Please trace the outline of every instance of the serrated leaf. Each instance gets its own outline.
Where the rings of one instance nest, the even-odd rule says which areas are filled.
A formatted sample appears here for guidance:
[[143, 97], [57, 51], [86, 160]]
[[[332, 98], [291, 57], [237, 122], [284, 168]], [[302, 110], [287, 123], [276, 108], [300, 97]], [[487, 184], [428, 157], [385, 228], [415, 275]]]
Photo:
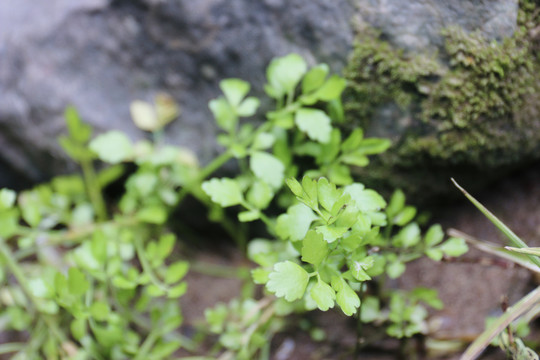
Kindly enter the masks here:
[[303, 204], [297, 204], [292, 206], [288, 209], [286, 214], [282, 214], [277, 218], [276, 231], [279, 237], [285, 240], [289, 239], [292, 241], [298, 241], [303, 239], [308, 231], [312, 222], [318, 218], [313, 212], [313, 211]]
[[90, 142], [89, 147], [94, 153], [96, 153], [100, 160], [111, 164], [115, 164], [132, 159], [134, 152], [133, 147], [130, 139], [123, 133], [119, 131], [113, 130], [97, 137]]
[[319, 265], [327, 256], [329, 251], [328, 244], [324, 239], [322, 235], [317, 233], [314, 231], [309, 231], [303, 241], [303, 246], [301, 251], [302, 257], [302, 261], [310, 263], [314, 265]]
[[227, 207], [237, 205], [241, 203], [243, 199], [242, 192], [238, 182], [233, 179], [227, 178], [214, 178], [210, 180], [203, 182], [202, 187], [203, 191], [211, 198], [213, 202], [217, 203], [223, 207]]
[[353, 199], [355, 203], [355, 207], [359, 210], [363, 212], [368, 212], [377, 211], [385, 207], [386, 205], [385, 199], [375, 191], [370, 189], [366, 189], [362, 184], [355, 183], [347, 186], [344, 189], [344, 193], [350, 194], [352, 201]]
[[442, 244], [439, 248], [443, 251], [445, 255], [452, 257], [456, 257], [460, 256], [464, 254], [468, 251], [468, 247], [464, 239], [452, 237]]
[[285, 167], [281, 161], [269, 153], [257, 151], [251, 155], [250, 160], [250, 167], [256, 177], [267, 183], [275, 189], [277, 189], [281, 187], [283, 183]]
[[269, 275], [269, 280], [266, 285], [267, 289], [278, 297], [283, 297], [288, 301], [293, 301], [303, 297], [309, 278], [308, 273], [300, 266], [290, 261], [284, 261], [274, 265], [274, 270]]
[[364, 281], [371, 280], [371, 278], [366, 271], [370, 269], [374, 264], [374, 257], [369, 256], [361, 260], [353, 261], [350, 267], [351, 272], [354, 278], [359, 281]]
[[348, 230], [350, 228], [346, 227], [340, 227], [329, 225], [324, 225], [316, 227], [316, 232], [323, 235], [324, 240], [325, 240], [329, 243], [331, 243], [342, 237]]
[[337, 292], [336, 301], [342, 310], [347, 316], [351, 316], [355, 314], [357, 309], [360, 305], [360, 299], [358, 296], [344, 280], [341, 280], [342, 284], [341, 289]]
[[172, 284], [177, 282], [183, 278], [186, 274], [189, 268], [189, 266], [188, 262], [184, 261], [178, 261], [168, 266], [164, 279], [167, 284]]
[[336, 294], [333, 288], [329, 285], [323, 281], [319, 280], [311, 289], [310, 294], [313, 299], [316, 303], [319, 309], [326, 312], [329, 308], [334, 308], [334, 301], [336, 298]]
[[302, 185], [294, 178], [290, 178], [286, 180], [287, 187], [288, 186], [295, 196], [300, 197], [301, 197], [304, 191]]
[[225, 97], [232, 107], [236, 108], [241, 102], [248, 93], [250, 89], [250, 84], [247, 82], [240, 79], [231, 78], [223, 80], [219, 83], [219, 86], [224, 93]]
[[343, 191], [338, 190], [334, 184], [330, 184], [326, 178], [323, 177], [318, 180], [317, 185], [318, 199], [319, 203], [323, 206], [323, 208], [330, 212], [336, 202], [340, 197]]
[[321, 110], [309, 108], [301, 108], [296, 112], [295, 119], [296, 124], [300, 130], [307, 133], [308, 137], [321, 143], [326, 143], [330, 141], [330, 135], [332, 130], [330, 118]]

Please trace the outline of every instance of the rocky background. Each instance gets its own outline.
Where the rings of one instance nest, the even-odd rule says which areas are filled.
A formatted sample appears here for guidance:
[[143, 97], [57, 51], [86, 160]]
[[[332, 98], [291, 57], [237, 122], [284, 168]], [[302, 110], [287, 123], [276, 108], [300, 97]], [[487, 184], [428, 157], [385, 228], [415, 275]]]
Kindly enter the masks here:
[[[380, 31], [380, 37], [397, 48], [416, 53], [430, 53], [444, 47], [443, 27], [458, 25], [468, 31], [478, 30], [488, 39], [498, 40], [512, 35], [517, 26], [518, 0], [467, 1], [423, 0], [400, 1], [340, 0], [333, 1], [273, 0], [77, 0], [5, 0], [0, 3], [0, 171], [0, 186], [19, 188], [74, 169], [57, 144], [57, 136], [64, 131], [63, 110], [69, 104], [75, 105], [84, 119], [100, 131], [119, 128], [134, 138], [146, 136], [131, 123], [128, 104], [135, 99], [151, 100], [154, 94], [161, 91], [169, 92], [182, 106], [182, 116], [167, 129], [166, 140], [192, 148], [205, 161], [215, 155], [215, 128], [206, 102], [219, 94], [218, 83], [223, 78], [238, 77], [252, 82], [256, 94], [261, 95], [266, 66], [273, 57], [297, 51], [311, 63], [326, 62], [334, 72], [341, 72], [348, 64], [356, 36], [367, 26]], [[393, 103], [380, 103], [373, 119], [374, 124], [398, 123], [408, 109], [399, 110], [396, 117]], [[350, 124], [359, 124], [352, 115]], [[396, 132], [396, 126], [390, 126], [390, 132]]]

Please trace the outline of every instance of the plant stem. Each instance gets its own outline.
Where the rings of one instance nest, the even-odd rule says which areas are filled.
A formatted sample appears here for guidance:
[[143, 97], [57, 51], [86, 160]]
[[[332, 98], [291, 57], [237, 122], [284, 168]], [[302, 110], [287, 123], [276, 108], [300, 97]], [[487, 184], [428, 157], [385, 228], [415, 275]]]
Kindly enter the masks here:
[[169, 292], [169, 287], [165, 284], [157, 277], [149, 263], [144, 253], [142, 241], [140, 236], [136, 236], [134, 242], [137, 255], [141, 264], [143, 271], [149, 276], [151, 283], [160, 289], [165, 292]]
[[361, 347], [362, 333], [363, 330], [362, 325], [361, 314], [363, 301], [364, 289], [364, 284], [360, 284], [360, 291], [359, 289], [358, 295], [360, 299], [360, 305], [357, 312], [356, 341], [354, 353], [356, 359], [359, 359], [360, 351]]
[[84, 181], [90, 200], [95, 211], [97, 217], [100, 222], [107, 220], [107, 212], [100, 185], [90, 159], [82, 159], [80, 163], [83, 173], [83, 177]]
[[0, 354], [4, 354], [21, 351], [27, 347], [27, 344], [23, 343], [6, 343], [0, 345]]

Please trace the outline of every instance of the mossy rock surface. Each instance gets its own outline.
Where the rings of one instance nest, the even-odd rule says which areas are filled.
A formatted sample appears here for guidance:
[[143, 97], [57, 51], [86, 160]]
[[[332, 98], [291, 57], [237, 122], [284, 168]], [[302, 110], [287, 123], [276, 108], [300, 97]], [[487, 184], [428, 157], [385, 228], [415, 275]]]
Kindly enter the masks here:
[[469, 187], [481, 186], [513, 169], [525, 166], [540, 158], [540, 64], [538, 56], [538, 27], [540, 23], [534, 3], [521, 3], [517, 29], [513, 36], [499, 41], [487, 40], [478, 32], [467, 32], [457, 26], [445, 29], [446, 43], [444, 50], [436, 53], [405, 52], [382, 40], [376, 31], [366, 28], [361, 31], [348, 67], [345, 73], [350, 82], [346, 105], [352, 123], [366, 127], [370, 136], [390, 137], [394, 143], [392, 149], [374, 161], [372, 165], [361, 173], [363, 180], [373, 186], [384, 187], [400, 187], [417, 197], [419, 201], [433, 199], [453, 191], [448, 178], [455, 177]]

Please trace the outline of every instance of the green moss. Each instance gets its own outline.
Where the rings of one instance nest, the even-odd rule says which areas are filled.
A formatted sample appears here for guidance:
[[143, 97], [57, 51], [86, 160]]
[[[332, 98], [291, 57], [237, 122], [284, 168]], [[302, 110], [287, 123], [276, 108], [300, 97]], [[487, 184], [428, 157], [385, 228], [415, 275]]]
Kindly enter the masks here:
[[[446, 45], [442, 54], [408, 54], [381, 40], [376, 32], [369, 30], [360, 34], [345, 74], [351, 84], [345, 101], [350, 120], [369, 129], [375, 112], [389, 103], [395, 103], [412, 119], [405, 130], [386, 129], [390, 134], [401, 133], [392, 150], [379, 159], [369, 171], [380, 180], [386, 176], [393, 186], [416, 187], [409, 192], [425, 192], [426, 184], [441, 181], [447, 184], [447, 177], [465, 174], [495, 176], [501, 173], [500, 169], [509, 168], [540, 156], [540, 62], [538, 58], [539, 6], [529, 1], [521, 1], [517, 30], [513, 36], [500, 42], [486, 40], [479, 32], [468, 33], [457, 27], [445, 29]], [[430, 175], [429, 169], [435, 165], [441, 172]], [[398, 119], [392, 119], [393, 126], [400, 127]], [[377, 135], [385, 135], [378, 130]]]

